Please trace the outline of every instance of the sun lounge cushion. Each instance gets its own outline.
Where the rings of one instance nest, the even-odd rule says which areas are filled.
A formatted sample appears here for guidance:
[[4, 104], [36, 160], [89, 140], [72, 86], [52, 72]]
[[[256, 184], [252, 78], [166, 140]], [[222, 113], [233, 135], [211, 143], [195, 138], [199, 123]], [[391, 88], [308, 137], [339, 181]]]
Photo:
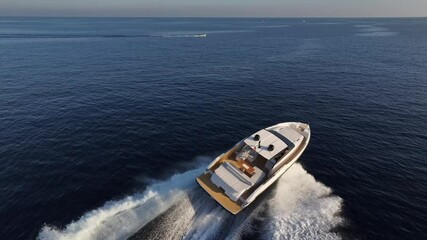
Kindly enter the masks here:
[[236, 202], [242, 194], [249, 188], [254, 185], [262, 179], [265, 175], [263, 171], [256, 167], [254, 167], [255, 172], [253, 176], [249, 177], [234, 166], [228, 162], [226, 162], [219, 166], [215, 171], [211, 178], [211, 180], [215, 185], [224, 189], [225, 193], [229, 198]]

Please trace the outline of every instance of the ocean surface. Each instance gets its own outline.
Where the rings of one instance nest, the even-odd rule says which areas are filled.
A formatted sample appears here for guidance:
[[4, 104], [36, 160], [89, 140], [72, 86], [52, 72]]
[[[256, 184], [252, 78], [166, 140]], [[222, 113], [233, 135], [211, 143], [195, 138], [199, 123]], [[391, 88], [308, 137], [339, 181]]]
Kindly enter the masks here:
[[[0, 25], [0, 239], [7, 239], [346, 239], [427, 239], [427, 19], [285, 19], [97, 18], [18, 18], [2, 17]], [[238, 216], [232, 216], [207, 196], [193, 181], [215, 157], [243, 138], [264, 127], [287, 121], [308, 122], [312, 130], [311, 142], [299, 162], [253, 204]], [[194, 36], [207, 33], [206, 39]]]

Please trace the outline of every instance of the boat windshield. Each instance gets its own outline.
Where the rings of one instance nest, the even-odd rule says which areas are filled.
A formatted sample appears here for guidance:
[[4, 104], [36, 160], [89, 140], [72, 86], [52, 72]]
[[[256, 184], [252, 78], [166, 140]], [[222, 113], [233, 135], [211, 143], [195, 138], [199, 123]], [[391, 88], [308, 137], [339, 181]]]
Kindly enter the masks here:
[[258, 153], [248, 145], [246, 143], [245, 145], [237, 154], [236, 158], [239, 160], [247, 160], [251, 162], [257, 157]]

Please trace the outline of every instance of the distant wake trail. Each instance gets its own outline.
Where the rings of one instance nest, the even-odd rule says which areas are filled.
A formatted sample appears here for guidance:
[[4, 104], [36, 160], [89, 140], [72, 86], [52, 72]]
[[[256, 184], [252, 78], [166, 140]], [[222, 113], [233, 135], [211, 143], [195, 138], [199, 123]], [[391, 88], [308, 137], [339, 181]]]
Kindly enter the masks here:
[[264, 201], [258, 201], [236, 216], [230, 214], [210, 198], [197, 185], [194, 180], [203, 170], [211, 158], [201, 157], [200, 166], [186, 172], [174, 175], [170, 179], [152, 184], [143, 192], [129, 196], [121, 200], [108, 202], [98, 209], [87, 212], [78, 220], [69, 224], [63, 229], [58, 229], [52, 226], [43, 226], [37, 239], [44, 240], [56, 239], [60, 240], [122, 239], [239, 239], [243, 236], [271, 239], [340, 239], [339, 235], [329, 231], [342, 223], [343, 219], [338, 215], [342, 206], [342, 199], [331, 194], [331, 189], [318, 182], [297, 163], [282, 176]]

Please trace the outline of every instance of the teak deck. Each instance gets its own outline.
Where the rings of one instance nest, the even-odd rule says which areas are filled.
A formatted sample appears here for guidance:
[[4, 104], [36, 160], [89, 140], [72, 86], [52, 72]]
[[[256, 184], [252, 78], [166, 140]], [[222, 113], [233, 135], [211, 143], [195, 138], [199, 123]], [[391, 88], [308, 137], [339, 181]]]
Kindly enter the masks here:
[[246, 173], [248, 173], [250, 176], [253, 175], [255, 170], [254, 169], [251, 163], [246, 160], [238, 160], [237, 163], [239, 165], [239, 169]]
[[207, 173], [200, 176], [196, 179], [199, 185], [213, 198], [223, 207], [227, 210], [233, 214], [236, 214], [242, 210], [241, 206], [240, 206], [235, 202], [225, 195], [221, 189], [220, 189], [210, 181], [211, 174]]

